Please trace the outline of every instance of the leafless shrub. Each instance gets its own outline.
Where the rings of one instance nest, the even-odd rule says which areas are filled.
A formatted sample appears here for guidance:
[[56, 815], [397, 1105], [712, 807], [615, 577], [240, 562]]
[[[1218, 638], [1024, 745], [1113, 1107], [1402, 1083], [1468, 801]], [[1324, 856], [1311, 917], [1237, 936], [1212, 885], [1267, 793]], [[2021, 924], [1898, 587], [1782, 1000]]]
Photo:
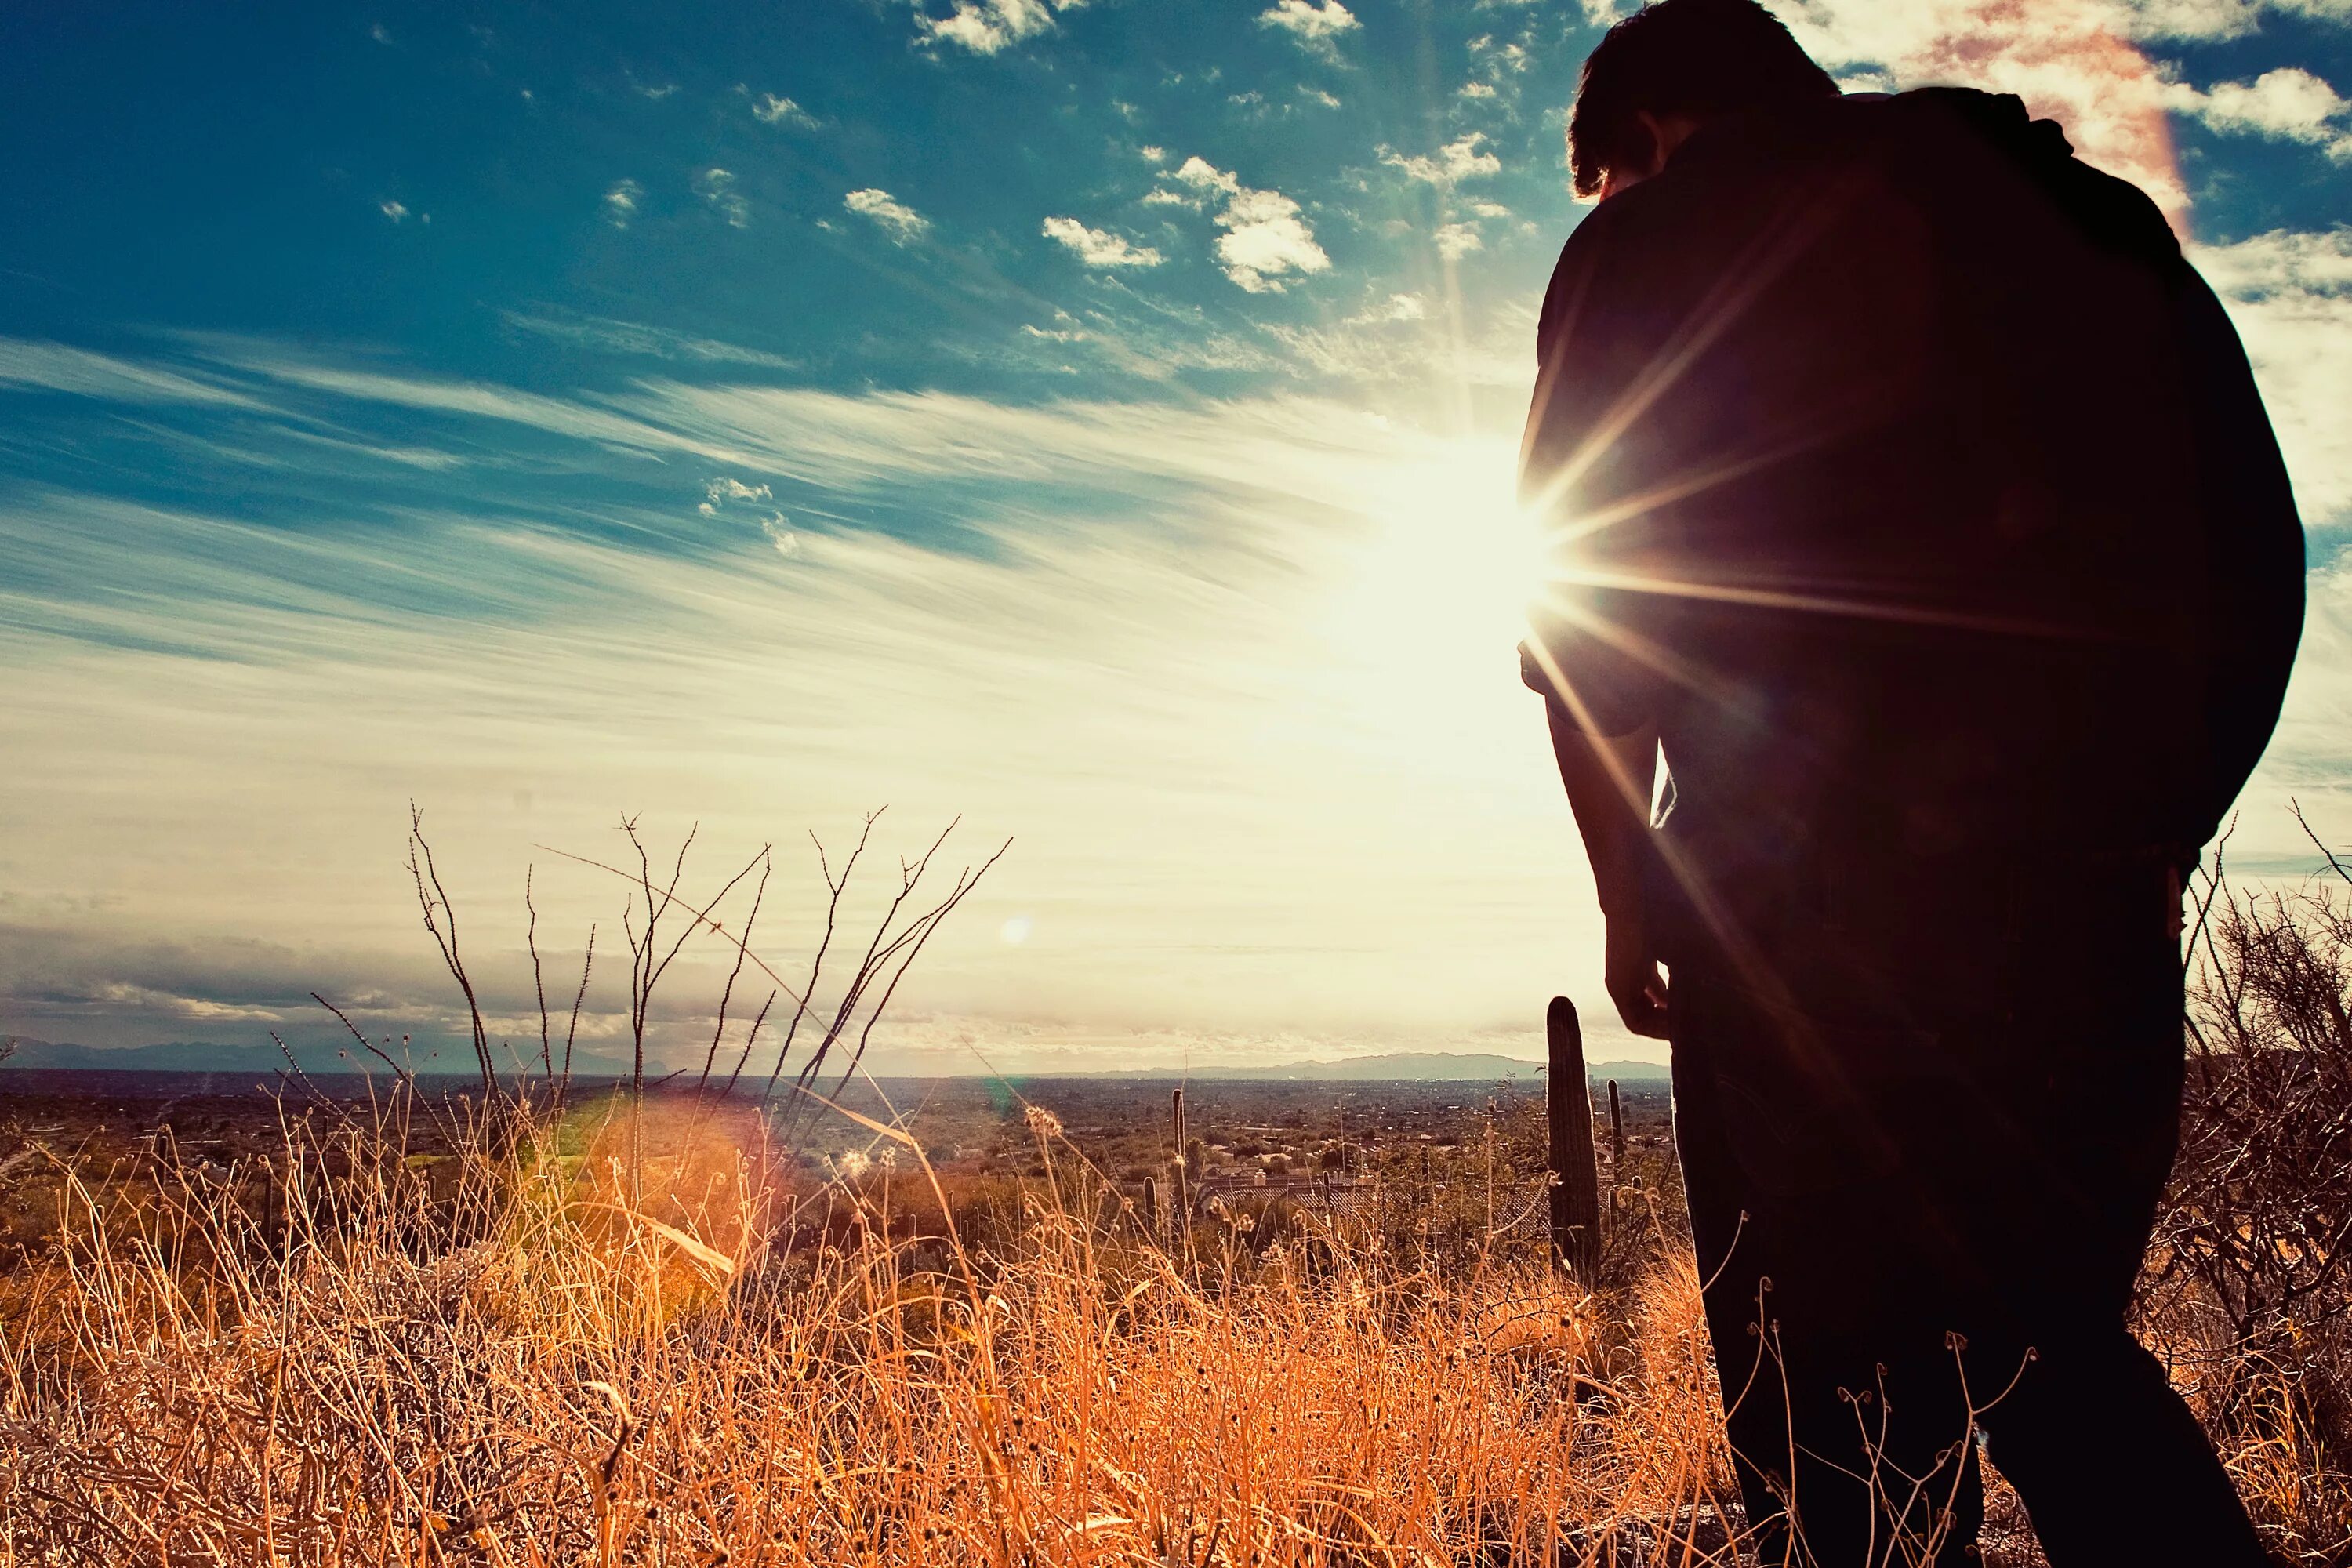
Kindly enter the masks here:
[[2352, 876], [2314, 835], [2327, 868], [2298, 887], [2250, 889], [2231, 883], [2220, 858], [2200, 889], [2189, 963], [2189, 1063], [2180, 1151], [2142, 1286], [2143, 1318], [2239, 1475], [2242, 1489], [2280, 1545], [2312, 1561], [2337, 1561], [2352, 1545]]

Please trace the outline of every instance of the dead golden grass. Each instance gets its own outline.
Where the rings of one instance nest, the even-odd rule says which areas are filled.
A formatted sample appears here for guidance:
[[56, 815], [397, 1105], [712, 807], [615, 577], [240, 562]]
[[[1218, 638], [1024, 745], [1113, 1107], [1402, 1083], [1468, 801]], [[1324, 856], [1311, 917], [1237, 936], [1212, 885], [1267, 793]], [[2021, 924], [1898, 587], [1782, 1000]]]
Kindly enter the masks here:
[[[1189, 1261], [1078, 1212], [1082, 1171], [1032, 1184], [1020, 1233], [952, 1246], [890, 1235], [868, 1191], [791, 1192], [764, 1181], [756, 1124], [680, 1112], [640, 1132], [643, 1165], [630, 1172], [617, 1120], [565, 1158], [544, 1125], [477, 1138], [444, 1197], [399, 1161], [349, 1160], [335, 1194], [303, 1189], [319, 1151], [289, 1148], [275, 1221], [189, 1200], [131, 1235], [110, 1235], [105, 1205], [79, 1205], [71, 1244], [13, 1286], [0, 1355], [6, 1405], [0, 1505], [13, 1561], [257, 1563], [1341, 1563], [1576, 1562], [1619, 1542], [1617, 1562], [1708, 1563], [1727, 1484], [1687, 1269], [1659, 1272], [1604, 1354], [1591, 1303], [1520, 1267], [1445, 1280], [1393, 1262], [1370, 1237], [1326, 1230], [1323, 1248], [1249, 1248], [1204, 1234]], [[766, 1241], [813, 1201], [862, 1213], [841, 1244], [779, 1257]]]

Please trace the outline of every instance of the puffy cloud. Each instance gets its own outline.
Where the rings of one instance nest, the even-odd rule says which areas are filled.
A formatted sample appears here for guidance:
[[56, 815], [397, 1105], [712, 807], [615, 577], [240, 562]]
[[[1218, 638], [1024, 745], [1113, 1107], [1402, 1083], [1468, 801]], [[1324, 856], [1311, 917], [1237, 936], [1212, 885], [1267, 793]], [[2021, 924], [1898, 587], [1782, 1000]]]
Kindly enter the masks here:
[[1450, 185], [1467, 179], [1491, 175], [1501, 171], [1500, 160], [1484, 148], [1485, 133], [1473, 132], [1425, 156], [1407, 156], [1388, 149], [1382, 150], [1381, 162], [1402, 169], [1408, 176], [1434, 184]]
[[1223, 196], [1224, 205], [1214, 220], [1227, 231], [1217, 240], [1217, 254], [1228, 279], [1249, 292], [1279, 292], [1287, 274], [1318, 274], [1330, 269], [1330, 259], [1317, 243], [1297, 203], [1277, 191], [1246, 188], [1234, 174], [1219, 169], [1198, 156], [1192, 156], [1172, 175], [1207, 199]]
[[802, 130], [813, 130], [818, 127], [818, 121], [791, 98], [766, 92], [752, 102], [751, 110], [755, 117], [765, 123]]
[[1082, 7], [1086, 0], [955, 0], [951, 15], [940, 19], [918, 12], [919, 30], [925, 43], [949, 42], [978, 54], [992, 55], [1013, 44], [1055, 28], [1055, 14]]
[[1280, 291], [1282, 277], [1292, 272], [1314, 274], [1329, 270], [1330, 259], [1317, 243], [1296, 202], [1276, 191], [1244, 189], [1234, 195], [1216, 220], [1229, 231], [1219, 238], [1217, 251], [1229, 279], [1249, 292]]
[[1258, 16], [1259, 25], [1286, 31], [1304, 47], [1315, 52], [1328, 55], [1336, 53], [1336, 39], [1361, 26], [1356, 17], [1339, 0], [1280, 0]]
[[698, 174], [693, 181], [693, 190], [724, 216], [730, 226], [740, 228], [749, 226], [751, 210], [749, 201], [734, 190], [735, 175], [724, 168], [711, 167]]
[[409, 214], [409, 209], [402, 203], [394, 199], [385, 199], [379, 204], [380, 211], [395, 226], [401, 223]]
[[2215, 39], [2234, 37], [2255, 30], [2264, 11], [2339, 22], [2352, 20], [2352, 0], [2122, 0], [2123, 22], [2136, 36], [2176, 39]]
[[888, 192], [877, 188], [866, 188], [848, 193], [844, 199], [845, 209], [872, 220], [901, 246], [910, 244], [924, 237], [930, 229], [929, 220], [894, 198]]
[[2034, 114], [2057, 120], [2085, 159], [2137, 184], [2176, 216], [2186, 210], [2187, 195], [2176, 170], [2165, 111], [2168, 85], [2155, 66], [2134, 46], [2135, 16], [2120, 0], [2038, 0], [2030, 9], [2011, 0], [1922, 0], [1897, 6], [1869, 0], [1786, 0], [1775, 9], [1815, 58], [1839, 76], [1862, 74], [1890, 89], [1952, 81], [2019, 95]]
[[1088, 268], [1148, 268], [1159, 265], [1164, 258], [1155, 247], [1136, 245], [1120, 236], [1087, 227], [1074, 218], [1050, 216], [1044, 221], [1043, 233], [1075, 253]]
[[2296, 67], [2271, 70], [2251, 82], [2222, 82], [2203, 90], [2184, 83], [2170, 84], [2165, 98], [2169, 107], [2203, 122], [2217, 132], [2245, 133], [2323, 146], [2333, 159], [2352, 159], [2352, 105], [2320, 77]]
[[1236, 175], [1220, 170], [1196, 155], [1188, 158], [1175, 173], [1174, 178], [1202, 192], [1220, 192], [1229, 195], [1238, 193], [1241, 188]]
[[626, 229], [636, 214], [644, 193], [643, 187], [635, 180], [623, 178], [610, 187], [602, 199], [602, 207], [607, 222], [616, 228]]
[[767, 501], [772, 499], [771, 487], [764, 484], [753, 486], [727, 476], [720, 476], [709, 481], [705, 488], [706, 500], [696, 509], [704, 516], [715, 516], [730, 501]]

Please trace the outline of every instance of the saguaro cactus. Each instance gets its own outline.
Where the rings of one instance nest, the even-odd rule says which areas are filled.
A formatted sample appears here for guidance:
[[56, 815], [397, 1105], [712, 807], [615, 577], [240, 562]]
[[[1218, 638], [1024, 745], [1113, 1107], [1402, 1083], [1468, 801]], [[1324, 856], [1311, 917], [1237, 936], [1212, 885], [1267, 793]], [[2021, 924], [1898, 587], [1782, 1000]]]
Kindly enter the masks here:
[[1614, 1236], [1619, 1223], [1620, 1195], [1624, 1178], [1625, 1142], [1621, 1098], [1617, 1080], [1610, 1079], [1607, 1084], [1611, 1120], [1612, 1154], [1608, 1206], [1610, 1233]]
[[1173, 1186], [1174, 1206], [1173, 1222], [1180, 1237], [1188, 1231], [1191, 1210], [1187, 1135], [1183, 1089], [1178, 1087], [1171, 1094], [1171, 1115], [1177, 1160], [1174, 1169]]
[[1547, 1013], [1549, 1155], [1555, 1183], [1550, 1194], [1551, 1236], [1556, 1255], [1578, 1281], [1590, 1288], [1596, 1284], [1601, 1244], [1597, 1164], [1592, 1112], [1580, 1025], [1573, 1003], [1564, 995], [1553, 997]]

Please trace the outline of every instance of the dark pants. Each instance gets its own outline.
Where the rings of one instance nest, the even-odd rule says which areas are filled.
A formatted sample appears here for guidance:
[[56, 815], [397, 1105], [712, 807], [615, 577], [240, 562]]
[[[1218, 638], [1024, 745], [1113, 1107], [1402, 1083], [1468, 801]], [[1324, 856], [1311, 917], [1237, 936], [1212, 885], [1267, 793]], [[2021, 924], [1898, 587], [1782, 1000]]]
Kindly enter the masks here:
[[1969, 1562], [1983, 1509], [1974, 1433], [2021, 1493], [2053, 1568], [2179, 1563], [2228, 1568], [2266, 1561], [2240, 1501], [2192, 1415], [2124, 1324], [2131, 1289], [2176, 1145], [2183, 1067], [2180, 973], [2158, 869], [2074, 873], [2038, 886], [1967, 889], [1948, 904], [1937, 887], [1918, 887], [1907, 910], [1882, 899], [1814, 910], [1729, 946], [1696, 946], [1671, 969], [1676, 1134], [1740, 1484], [1765, 1563], [1872, 1564]]

